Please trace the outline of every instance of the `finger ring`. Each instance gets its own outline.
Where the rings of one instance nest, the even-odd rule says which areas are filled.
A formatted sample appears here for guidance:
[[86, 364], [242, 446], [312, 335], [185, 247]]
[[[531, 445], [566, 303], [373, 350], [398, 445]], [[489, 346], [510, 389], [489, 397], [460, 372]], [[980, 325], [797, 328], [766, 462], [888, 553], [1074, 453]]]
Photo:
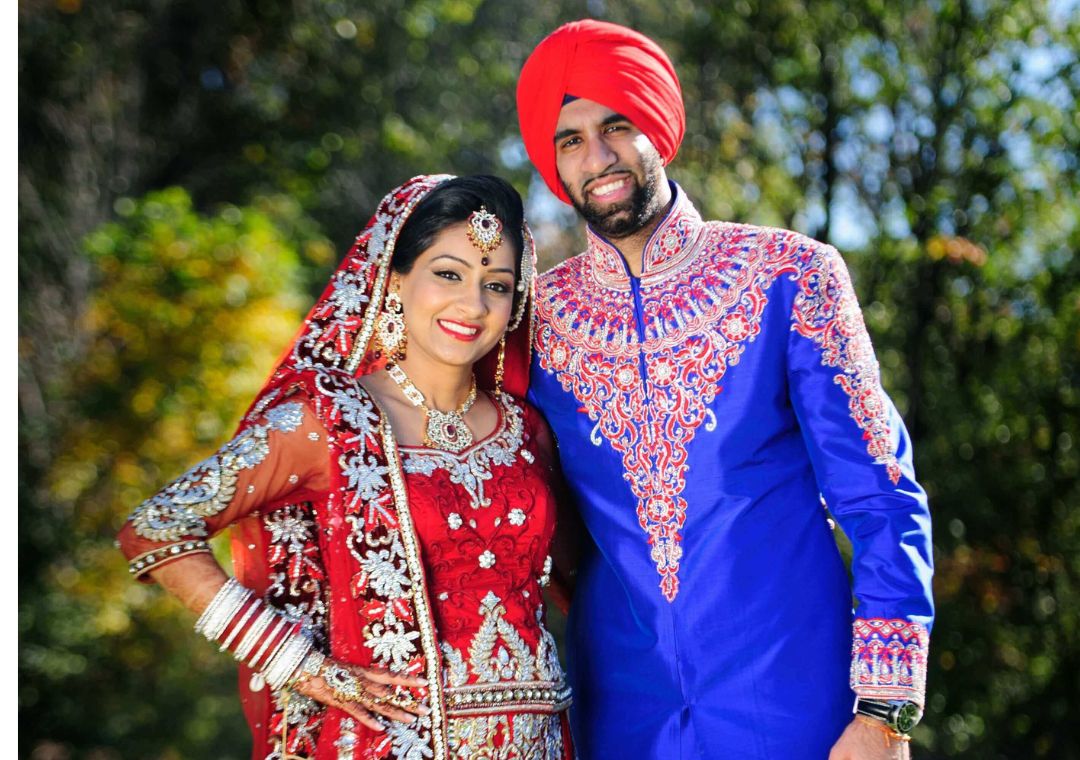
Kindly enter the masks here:
[[416, 705], [416, 700], [413, 694], [408, 691], [395, 691], [387, 696], [388, 701], [395, 706], [402, 708], [412, 707]]
[[321, 675], [323, 679], [330, 688], [337, 700], [344, 702], [359, 702], [365, 694], [357, 678], [347, 669], [334, 663], [330, 663], [325, 666]]

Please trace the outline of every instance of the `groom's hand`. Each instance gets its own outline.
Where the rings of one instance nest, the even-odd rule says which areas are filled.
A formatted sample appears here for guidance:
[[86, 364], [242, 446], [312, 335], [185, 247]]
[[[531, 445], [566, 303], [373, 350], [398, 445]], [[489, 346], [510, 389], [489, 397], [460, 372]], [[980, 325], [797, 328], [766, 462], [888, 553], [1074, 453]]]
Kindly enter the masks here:
[[830, 752], [828, 760], [910, 760], [909, 742], [892, 736], [884, 723], [879, 727], [856, 717], [847, 727]]

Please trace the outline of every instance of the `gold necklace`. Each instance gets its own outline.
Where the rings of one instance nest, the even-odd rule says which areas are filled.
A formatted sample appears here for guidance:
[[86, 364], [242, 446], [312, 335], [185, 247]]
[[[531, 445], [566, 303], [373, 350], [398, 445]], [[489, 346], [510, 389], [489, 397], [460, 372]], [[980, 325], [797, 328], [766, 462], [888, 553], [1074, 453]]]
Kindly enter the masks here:
[[472, 377], [469, 394], [465, 400], [457, 409], [445, 412], [430, 407], [423, 394], [408, 377], [399, 365], [391, 362], [386, 368], [389, 375], [402, 391], [404, 396], [415, 406], [423, 411], [425, 416], [425, 432], [424, 445], [430, 447], [456, 454], [472, 445], [475, 440], [463, 417], [473, 405], [477, 397], [476, 376]]

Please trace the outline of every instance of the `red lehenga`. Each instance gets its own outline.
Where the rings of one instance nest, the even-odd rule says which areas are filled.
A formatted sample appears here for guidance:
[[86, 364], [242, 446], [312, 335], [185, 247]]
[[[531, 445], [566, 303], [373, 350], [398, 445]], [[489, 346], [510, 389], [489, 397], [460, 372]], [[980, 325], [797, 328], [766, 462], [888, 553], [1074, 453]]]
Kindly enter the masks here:
[[[570, 697], [551, 635], [544, 629], [542, 591], [552, 568], [547, 551], [554, 532], [555, 510], [546, 430], [537, 413], [509, 393], [488, 392], [499, 413], [496, 428], [462, 453], [397, 445], [388, 419], [357, 378], [380, 364], [367, 353], [366, 327], [383, 295], [386, 240], [393, 240], [415, 202], [445, 177], [416, 178], [387, 197], [308, 318], [298, 340], [248, 414], [235, 439], [139, 507], [119, 537], [135, 574], [207, 549], [203, 538], [232, 525], [235, 577], [294, 620], [302, 621], [320, 647], [338, 661], [424, 676], [430, 685], [416, 694], [433, 712], [411, 724], [388, 721], [386, 733], [375, 733], [339, 711], [287, 690], [274, 696], [243, 666], [239, 690], [254, 738], [253, 759], [304, 757], [341, 760], [348, 758], [556, 760], [573, 757], [567, 714]], [[507, 388], [523, 393], [531, 320], [508, 342]], [[371, 298], [351, 298], [364, 287]]]

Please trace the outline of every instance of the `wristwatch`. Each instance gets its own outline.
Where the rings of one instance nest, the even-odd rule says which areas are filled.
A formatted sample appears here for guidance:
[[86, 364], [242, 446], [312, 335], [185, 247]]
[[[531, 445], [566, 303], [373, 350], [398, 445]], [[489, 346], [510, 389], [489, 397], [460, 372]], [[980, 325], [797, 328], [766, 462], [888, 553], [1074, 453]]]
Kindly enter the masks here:
[[856, 713], [882, 721], [889, 728], [900, 735], [906, 735], [918, 724], [922, 717], [923, 712], [921, 707], [916, 703], [908, 700], [886, 701], [872, 700], [859, 698], [856, 703]]

